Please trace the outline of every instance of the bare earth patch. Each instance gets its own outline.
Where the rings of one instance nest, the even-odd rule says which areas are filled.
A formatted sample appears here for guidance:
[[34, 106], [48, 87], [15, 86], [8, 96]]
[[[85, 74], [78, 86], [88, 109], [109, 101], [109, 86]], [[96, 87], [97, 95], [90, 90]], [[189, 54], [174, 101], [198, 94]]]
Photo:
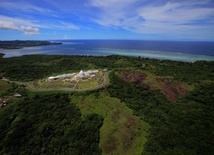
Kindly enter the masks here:
[[162, 85], [161, 89], [160, 89], [163, 94], [171, 101], [175, 101], [181, 97], [186, 95], [188, 92], [187, 88], [184, 85], [184, 84], [176, 82], [173, 82], [166, 78], [158, 78], [160, 79], [156, 79], [158, 83], [161, 83]]
[[119, 77], [126, 82], [131, 83], [133, 83], [139, 86], [143, 86], [154, 90], [160, 90], [167, 99], [174, 102], [175, 101], [181, 97], [186, 95], [189, 91], [188, 90], [183, 83], [175, 82], [174, 82], [167, 78], [153, 77], [152, 78], [156, 79], [151, 82], [151, 80], [147, 80], [150, 78], [147, 73], [143, 73], [138, 71], [124, 70], [118, 70]]

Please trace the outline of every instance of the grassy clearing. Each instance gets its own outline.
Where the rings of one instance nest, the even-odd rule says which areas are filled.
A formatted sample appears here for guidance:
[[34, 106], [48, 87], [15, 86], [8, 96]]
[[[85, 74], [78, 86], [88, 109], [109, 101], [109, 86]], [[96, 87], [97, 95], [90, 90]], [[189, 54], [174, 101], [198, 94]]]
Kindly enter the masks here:
[[48, 82], [41, 86], [42, 89], [51, 89], [55, 88], [53, 89], [58, 88], [64, 88], [62, 87], [68, 88], [69, 83], [70, 84], [74, 85], [77, 83], [74, 81], [70, 82], [66, 82], [62, 80], [58, 80], [54, 81]]
[[147, 76], [146, 80], [145, 78], [145, 83], [151, 84], [152, 88], [155, 89], [159, 89], [163, 86], [161, 84], [157, 82], [157, 79], [158, 77], [148, 72], [146, 72]]
[[86, 80], [88, 81], [80, 81], [78, 85], [78, 87], [79, 89], [90, 88], [94, 87], [98, 85], [98, 82], [94, 80], [93, 81], [89, 80], [91, 81]]
[[38, 80], [36, 80], [34, 81], [27, 82], [32, 86], [30, 87], [37, 88], [38, 86]]
[[6, 81], [2, 80], [0, 80], [0, 94], [4, 92], [6, 90], [10, 88], [10, 84]]
[[[161, 88], [163, 85], [163, 83], [157, 82], [157, 79], [161, 78], [165, 78], [171, 80], [169, 81], [177, 82], [179, 81], [173, 80], [175, 79], [171, 76], [158, 76], [153, 74], [149, 72], [144, 71], [140, 71], [140, 72], [148, 74], [147, 75], [147, 76], [144, 82], [151, 85], [151, 88], [155, 90], [161, 89]], [[192, 91], [194, 89], [194, 85], [191, 85], [184, 82], [181, 82], [184, 84], [185, 88], [186, 88], [190, 91]]]
[[104, 120], [103, 125], [100, 130], [100, 146], [102, 150], [102, 154], [116, 154], [131, 155], [129, 154], [136, 155], [140, 155], [144, 148], [144, 144], [145, 144], [147, 140], [146, 136], [148, 135], [148, 130], [150, 126], [145, 122], [139, 119], [138, 117], [134, 116], [132, 110], [125, 106], [119, 99], [110, 97], [107, 92], [102, 92], [98, 95], [94, 94], [87, 96], [71, 96], [71, 101], [75, 103], [80, 109], [83, 116], [86, 116], [94, 113], [103, 116]]

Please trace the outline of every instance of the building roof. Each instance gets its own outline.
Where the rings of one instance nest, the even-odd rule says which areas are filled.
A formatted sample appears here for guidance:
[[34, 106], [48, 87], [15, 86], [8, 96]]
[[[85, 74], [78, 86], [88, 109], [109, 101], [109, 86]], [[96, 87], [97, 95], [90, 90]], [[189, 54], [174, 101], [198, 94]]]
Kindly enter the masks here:
[[54, 77], [54, 76], [48, 78], [49, 80], [61, 78], [72, 77], [77, 73], [72, 73], [70, 74], [65, 74], [59, 75]]
[[77, 75], [79, 77], [85, 77], [85, 73], [81, 70]]
[[18, 93], [14, 94], [14, 97], [21, 97], [22, 95]]
[[98, 70], [89, 70], [86, 72], [85, 73], [89, 74], [98, 73], [100, 71]]

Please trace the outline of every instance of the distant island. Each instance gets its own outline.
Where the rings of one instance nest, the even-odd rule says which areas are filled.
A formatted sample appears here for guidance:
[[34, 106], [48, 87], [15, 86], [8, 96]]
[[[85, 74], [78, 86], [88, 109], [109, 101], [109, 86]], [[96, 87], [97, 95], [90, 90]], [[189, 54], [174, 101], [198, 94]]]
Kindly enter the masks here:
[[29, 40], [25, 41], [16, 40], [14, 41], [0, 41], [0, 48], [3, 49], [20, 49], [24, 47], [32, 47], [37, 46], [52, 45], [61, 45], [62, 43], [53, 42], [47, 41], [27, 41]]

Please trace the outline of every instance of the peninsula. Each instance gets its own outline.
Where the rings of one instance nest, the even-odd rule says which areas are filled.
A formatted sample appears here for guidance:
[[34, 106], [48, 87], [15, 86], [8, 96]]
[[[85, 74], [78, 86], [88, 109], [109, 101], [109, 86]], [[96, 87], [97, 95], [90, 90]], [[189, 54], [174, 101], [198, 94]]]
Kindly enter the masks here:
[[26, 47], [42, 46], [47, 45], [61, 45], [62, 43], [55, 42], [45, 41], [31, 41], [27, 40], [25, 41], [19, 40], [16, 40], [12, 41], [0, 41], [0, 48], [3, 49], [18, 49]]

